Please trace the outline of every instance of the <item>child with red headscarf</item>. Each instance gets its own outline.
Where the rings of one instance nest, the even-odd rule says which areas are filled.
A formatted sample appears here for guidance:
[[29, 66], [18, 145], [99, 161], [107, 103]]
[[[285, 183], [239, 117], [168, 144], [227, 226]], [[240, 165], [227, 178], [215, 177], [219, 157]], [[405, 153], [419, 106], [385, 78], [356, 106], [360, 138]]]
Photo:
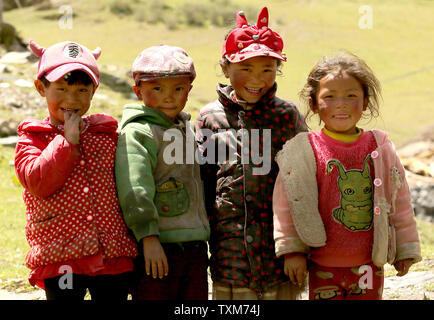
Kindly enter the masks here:
[[210, 249], [214, 299], [294, 299], [297, 293], [284, 274], [283, 261], [274, 254], [272, 198], [273, 187], [278, 171], [274, 156], [287, 140], [295, 136], [299, 132], [307, 130], [304, 119], [294, 104], [276, 97], [277, 85], [275, 81], [277, 72], [282, 61], [286, 61], [281, 37], [268, 27], [269, 21], [268, 11], [266, 7], [261, 10], [255, 25], [249, 25], [243, 11], [237, 12], [236, 26], [225, 39], [220, 64], [225, 77], [229, 79], [230, 85], [218, 84], [217, 89], [218, 99], [202, 108], [196, 120], [196, 137], [201, 151], [202, 163], [201, 171], [205, 186], [205, 199], [211, 227]]

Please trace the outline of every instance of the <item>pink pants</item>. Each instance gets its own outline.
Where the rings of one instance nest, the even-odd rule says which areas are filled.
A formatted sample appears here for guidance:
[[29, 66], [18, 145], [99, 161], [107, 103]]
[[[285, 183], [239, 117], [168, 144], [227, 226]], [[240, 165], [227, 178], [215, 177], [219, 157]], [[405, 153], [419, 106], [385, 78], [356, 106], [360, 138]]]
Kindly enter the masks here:
[[335, 300], [381, 300], [382, 296], [384, 279], [383, 269], [378, 267], [371, 263], [363, 266], [353, 267], [324, 267], [312, 263], [309, 267], [309, 300], [320, 300], [324, 299]]

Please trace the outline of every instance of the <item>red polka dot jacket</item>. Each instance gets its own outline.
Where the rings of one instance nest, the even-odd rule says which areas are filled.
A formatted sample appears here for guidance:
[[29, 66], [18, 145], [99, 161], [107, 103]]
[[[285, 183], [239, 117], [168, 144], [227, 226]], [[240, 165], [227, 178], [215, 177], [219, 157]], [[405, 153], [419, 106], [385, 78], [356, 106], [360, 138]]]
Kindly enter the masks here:
[[30, 249], [26, 256], [26, 265], [31, 269], [68, 260], [75, 260], [102, 252], [104, 258], [133, 257], [137, 255], [136, 242], [130, 235], [122, 217], [116, 192], [114, 173], [115, 150], [117, 139], [117, 120], [109, 115], [95, 114], [84, 117], [84, 127], [81, 133], [79, 145], [73, 145], [66, 140], [61, 129], [51, 125], [48, 118], [44, 120], [24, 120], [18, 127], [19, 140], [16, 147], [15, 158], [15, 168], [18, 179], [24, 187], [23, 196], [26, 207], [26, 225], [25, 232]]
[[[256, 291], [259, 295], [273, 286], [288, 280], [283, 271], [283, 261], [274, 254], [272, 196], [274, 183], [278, 172], [278, 167], [274, 160], [276, 154], [287, 140], [292, 138], [299, 132], [308, 130], [303, 117], [293, 103], [282, 100], [275, 96], [277, 84], [264, 95], [252, 110], [245, 110], [230, 98], [232, 87], [219, 84], [217, 90], [219, 99], [201, 108], [196, 120], [196, 138], [203, 156], [208, 161], [200, 167], [205, 187], [205, 200], [211, 228], [210, 250], [211, 254], [211, 272], [213, 281], [249, 288]], [[229, 161], [217, 161], [226, 155]], [[263, 157], [262, 162], [257, 159]]]

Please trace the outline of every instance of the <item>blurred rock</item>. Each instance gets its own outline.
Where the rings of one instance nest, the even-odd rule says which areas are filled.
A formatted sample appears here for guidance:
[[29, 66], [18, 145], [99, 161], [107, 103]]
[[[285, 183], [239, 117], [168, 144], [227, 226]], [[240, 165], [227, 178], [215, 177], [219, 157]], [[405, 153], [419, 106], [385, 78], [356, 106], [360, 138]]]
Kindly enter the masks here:
[[422, 220], [434, 223], [434, 184], [430, 184], [428, 185], [418, 186], [411, 189], [412, 203], [416, 215]]
[[434, 124], [404, 144], [397, 150], [403, 165], [406, 170], [406, 177], [411, 191], [412, 203], [416, 215], [422, 220], [434, 223]]
[[23, 107], [23, 102], [18, 100], [18, 97], [16, 96], [9, 96], [8, 98], [7, 96], [4, 102], [4, 105], [9, 108], [17, 108], [19, 109]]
[[5, 64], [0, 63], [0, 74], [5, 73], [10, 73], [11, 71], [9, 67]]
[[109, 87], [112, 90], [121, 93], [128, 99], [131, 94], [133, 90], [129, 82], [120, 76], [115, 74], [115, 75], [104, 72], [100, 72], [100, 82], [105, 85]]
[[26, 80], [21, 79], [17, 79], [19, 80], [14, 81], [14, 84], [20, 87], [24, 87], [31, 88], [35, 85], [31, 82]]
[[405, 277], [392, 276], [385, 279], [384, 285], [384, 289], [396, 289], [404, 287], [413, 286], [422, 286], [428, 282], [434, 281], [434, 273], [431, 271], [413, 271], [408, 273]]
[[33, 55], [31, 52], [27, 51], [23, 52], [18, 52], [12, 51], [7, 53], [0, 58], [0, 63], [3, 64], [24, 64], [33, 61]]
[[[16, 85], [15, 83], [4, 82], [0, 83], [1, 88], [0, 91], [0, 114], [5, 120], [5, 113], [7, 118], [14, 118], [18, 123], [28, 117], [36, 117], [39, 111], [43, 108], [45, 109], [44, 101], [35, 90], [27, 87], [31, 84], [33, 88], [33, 83], [26, 81], [25, 87]], [[14, 79], [0, 79], [0, 80], [6, 81], [10, 80], [13, 81], [18, 79], [12, 78]]]
[[12, 136], [16, 135], [18, 124], [18, 122], [12, 119], [8, 119], [6, 120], [0, 120], [0, 137], [5, 137]]
[[16, 144], [18, 140], [18, 136], [8, 136], [10, 137], [0, 138], [0, 145], [11, 147], [15, 147]]

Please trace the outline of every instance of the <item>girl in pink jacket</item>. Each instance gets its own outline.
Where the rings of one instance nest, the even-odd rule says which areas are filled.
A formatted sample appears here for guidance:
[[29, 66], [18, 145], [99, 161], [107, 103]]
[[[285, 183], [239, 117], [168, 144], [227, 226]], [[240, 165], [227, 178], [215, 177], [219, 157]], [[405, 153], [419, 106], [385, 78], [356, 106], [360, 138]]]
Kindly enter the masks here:
[[280, 171], [275, 185], [273, 197], [275, 253], [285, 258], [284, 270], [293, 283], [302, 284], [309, 269], [309, 299], [381, 299], [384, 281], [383, 266], [386, 262], [393, 264], [401, 277], [407, 273], [411, 265], [421, 260], [420, 246], [408, 185], [405, 179], [405, 173], [391, 141], [387, 139], [387, 134], [377, 130], [365, 131], [357, 126], [360, 119], [368, 112], [372, 118], [378, 115], [378, 101], [382, 91], [378, 80], [364, 61], [347, 52], [336, 57], [325, 57], [313, 68], [300, 95], [309, 103], [310, 111], [318, 115], [325, 126], [318, 132], [302, 133], [286, 143], [276, 157]]
[[129, 276], [133, 268], [133, 259], [137, 254], [136, 244], [124, 222], [117, 197], [114, 175], [114, 164], [116, 145], [118, 136], [116, 119], [106, 114], [85, 115], [89, 109], [93, 95], [99, 83], [99, 73], [96, 60], [100, 54], [100, 49], [92, 51], [81, 45], [70, 41], [58, 43], [46, 49], [30, 40], [30, 48], [40, 59], [35, 87], [40, 95], [46, 99], [49, 116], [43, 120], [25, 120], [18, 127], [19, 140], [16, 147], [15, 168], [17, 176], [24, 188], [23, 196], [26, 207], [26, 235], [30, 248], [26, 256], [26, 266], [31, 269], [29, 282], [46, 290], [47, 300], [83, 300], [88, 288], [93, 300], [127, 300]]

